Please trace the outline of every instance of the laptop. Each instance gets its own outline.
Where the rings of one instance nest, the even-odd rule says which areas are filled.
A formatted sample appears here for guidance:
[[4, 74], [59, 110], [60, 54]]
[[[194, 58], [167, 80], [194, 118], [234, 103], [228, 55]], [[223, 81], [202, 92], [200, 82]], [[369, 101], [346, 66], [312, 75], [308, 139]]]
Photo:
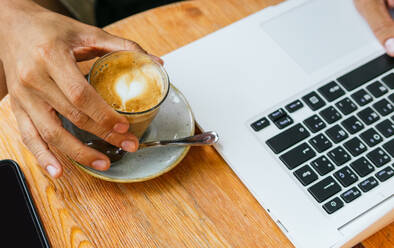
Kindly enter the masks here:
[[197, 123], [202, 130], [216, 130], [221, 138], [216, 149], [293, 244], [297, 247], [351, 247], [394, 220], [394, 59], [387, 56], [363, 19], [356, 10], [352, 0], [288, 0], [278, 5], [269, 7], [175, 51], [165, 56], [166, 68], [173, 84], [182, 91], [191, 104]]

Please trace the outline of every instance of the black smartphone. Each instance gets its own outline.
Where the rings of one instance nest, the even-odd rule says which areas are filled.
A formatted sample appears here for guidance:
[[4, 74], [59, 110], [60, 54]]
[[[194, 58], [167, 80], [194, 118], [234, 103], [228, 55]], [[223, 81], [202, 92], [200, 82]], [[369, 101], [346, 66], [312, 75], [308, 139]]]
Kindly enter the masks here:
[[40, 220], [32, 199], [31, 195], [25, 182], [23, 174], [16, 162], [11, 160], [1, 160], [0, 163], [0, 240], [1, 244], [13, 245], [11, 247], [35, 247], [39, 248], [44, 247], [50, 247], [45, 231]]

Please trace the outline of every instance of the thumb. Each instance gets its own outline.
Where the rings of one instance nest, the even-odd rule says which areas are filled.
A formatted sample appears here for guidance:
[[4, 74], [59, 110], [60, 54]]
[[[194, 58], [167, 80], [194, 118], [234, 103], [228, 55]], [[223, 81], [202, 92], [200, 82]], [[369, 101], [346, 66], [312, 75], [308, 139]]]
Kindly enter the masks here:
[[[394, 23], [389, 13], [389, 11], [386, 5], [386, 1], [382, 0], [354, 0], [356, 7], [366, 20], [376, 37], [384, 47], [386, 51], [390, 56], [394, 56]], [[388, 1], [389, 4], [394, 1]]]
[[119, 37], [115, 36], [104, 31], [103, 30], [100, 36], [96, 41], [96, 46], [100, 47], [102, 49], [108, 51], [106, 52], [111, 52], [121, 50], [127, 50], [144, 53], [147, 54], [152, 57], [152, 59], [159, 63], [163, 66], [164, 63], [162, 59], [149, 53], [145, 50], [137, 43], [133, 41]]

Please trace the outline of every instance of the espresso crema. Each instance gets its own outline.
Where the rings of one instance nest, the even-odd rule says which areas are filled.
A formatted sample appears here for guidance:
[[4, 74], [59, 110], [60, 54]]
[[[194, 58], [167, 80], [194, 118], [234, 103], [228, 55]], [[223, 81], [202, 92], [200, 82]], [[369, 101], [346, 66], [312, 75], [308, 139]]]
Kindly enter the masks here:
[[125, 53], [120, 52], [114, 56], [104, 57], [98, 68], [90, 76], [90, 82], [103, 99], [116, 110], [131, 113], [136, 113], [148, 110], [156, 106], [164, 98], [164, 82], [163, 73], [159, 65], [154, 62], [150, 57], [144, 54], [134, 53], [129, 52]]

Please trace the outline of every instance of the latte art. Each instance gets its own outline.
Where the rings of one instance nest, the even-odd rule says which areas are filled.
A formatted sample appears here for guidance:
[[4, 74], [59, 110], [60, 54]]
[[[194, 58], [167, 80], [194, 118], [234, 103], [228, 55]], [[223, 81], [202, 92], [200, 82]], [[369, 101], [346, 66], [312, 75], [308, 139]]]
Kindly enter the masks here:
[[130, 77], [127, 75], [123, 75], [116, 81], [115, 86], [115, 91], [122, 101], [122, 104], [124, 108], [125, 106], [127, 101], [134, 98], [139, 96], [139, 95], [143, 94], [146, 89], [146, 82], [136, 81], [131, 81]]
[[151, 57], [147, 54], [130, 51], [117, 51], [106, 55], [97, 60], [93, 66], [89, 74], [89, 82], [106, 102], [114, 109], [120, 112], [120, 114], [126, 117], [130, 124], [129, 132], [133, 133], [136, 137], [141, 138], [158, 112], [161, 104], [164, 100], [170, 90], [170, 86], [167, 74], [162, 66], [153, 61]]
[[99, 93], [107, 103], [111, 105], [115, 109], [124, 112], [142, 112], [152, 108], [158, 104], [162, 100], [164, 88], [163, 86], [164, 78], [159, 66], [152, 61], [148, 56], [142, 56], [126, 54], [122, 54], [122, 55], [105, 62], [104, 66], [93, 75], [94, 80], [91, 80], [92, 85]]

